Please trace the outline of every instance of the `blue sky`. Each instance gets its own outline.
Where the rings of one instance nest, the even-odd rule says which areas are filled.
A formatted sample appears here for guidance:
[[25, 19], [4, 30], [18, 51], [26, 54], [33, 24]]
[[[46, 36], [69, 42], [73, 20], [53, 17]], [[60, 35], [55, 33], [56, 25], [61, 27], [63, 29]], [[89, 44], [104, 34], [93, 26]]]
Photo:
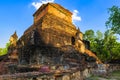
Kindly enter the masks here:
[[[29, 26], [33, 24], [33, 14], [36, 10], [35, 6], [38, 3], [42, 3], [42, 1], [51, 1], [55, 3], [57, 3], [61, 5], [72, 12], [73, 12], [76, 10], [78, 12], [74, 14], [76, 14], [78, 19], [74, 20], [75, 25], [80, 28], [80, 30], [84, 33], [85, 30], [92, 29], [95, 31], [99, 30], [103, 32], [106, 30], [105, 23], [109, 15], [106, 10], [114, 5], [115, 5], [120, 7], [120, 0], [0, 0], [0, 47], [4, 47], [6, 43], [7, 41], [8, 43], [10, 36], [15, 32], [13, 31], [17, 31], [18, 36], [20, 37], [23, 33]], [[35, 4], [34, 6], [33, 4], [34, 2]]]

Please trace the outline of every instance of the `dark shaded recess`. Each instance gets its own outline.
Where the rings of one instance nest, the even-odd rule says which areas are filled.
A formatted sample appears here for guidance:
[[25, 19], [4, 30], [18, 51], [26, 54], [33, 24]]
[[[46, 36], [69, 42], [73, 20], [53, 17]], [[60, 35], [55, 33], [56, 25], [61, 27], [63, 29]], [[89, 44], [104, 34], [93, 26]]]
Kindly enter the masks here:
[[7, 57], [7, 55], [4, 55], [0, 56], [0, 61], [1, 61]]
[[90, 50], [90, 42], [86, 40], [83, 40], [84, 44], [85, 44], [85, 48], [89, 50]]
[[112, 59], [112, 60], [107, 63], [114, 64], [120, 64], [120, 59]]
[[85, 61], [90, 62], [95, 62], [96, 60], [94, 57], [90, 56], [89, 55], [85, 53], [85, 54], [82, 55], [85, 57]]
[[72, 45], [75, 45], [75, 38], [73, 36], [71, 39]]
[[22, 72], [20, 73], [25, 72], [29, 72], [38, 71], [39, 69], [38, 68], [34, 68], [24, 67], [17, 67], [16, 72]]

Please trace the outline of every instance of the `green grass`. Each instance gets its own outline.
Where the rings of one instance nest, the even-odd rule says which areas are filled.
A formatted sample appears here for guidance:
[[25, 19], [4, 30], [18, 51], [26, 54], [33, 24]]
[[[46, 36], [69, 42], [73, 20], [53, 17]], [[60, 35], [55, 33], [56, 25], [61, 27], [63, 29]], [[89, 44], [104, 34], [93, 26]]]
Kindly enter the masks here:
[[113, 78], [118, 79], [116, 80], [120, 80], [120, 71], [116, 71], [112, 72], [110, 77]]
[[92, 75], [91, 77], [84, 79], [87, 80], [99, 80], [99, 77], [97, 76]]
[[119, 76], [120, 78], [120, 71], [115, 71], [110, 74], [113, 76]]
[[115, 71], [109, 74], [109, 75], [105, 77], [99, 76], [92, 76], [84, 80], [120, 80], [120, 71]]

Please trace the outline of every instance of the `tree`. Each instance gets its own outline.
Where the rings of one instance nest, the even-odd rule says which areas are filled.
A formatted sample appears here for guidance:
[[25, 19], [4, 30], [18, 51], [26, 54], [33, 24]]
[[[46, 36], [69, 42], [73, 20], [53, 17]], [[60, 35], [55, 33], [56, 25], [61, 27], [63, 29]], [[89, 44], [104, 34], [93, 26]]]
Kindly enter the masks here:
[[112, 30], [108, 30], [104, 33], [104, 37], [103, 34], [103, 33], [98, 30], [96, 33], [96, 35], [92, 33], [94, 33], [95, 32], [91, 30], [87, 30], [84, 35], [87, 41], [88, 39], [90, 42], [90, 47], [92, 51], [96, 53], [96, 54], [99, 58], [100, 59], [104, 62], [113, 58], [114, 57], [116, 56], [114, 56], [115, 52], [117, 52], [116, 55], [118, 54], [117, 49], [116, 51], [114, 47], [116, 44], [116, 37], [114, 35]]
[[105, 60], [104, 56], [105, 56], [103, 49], [104, 51], [104, 46], [103, 37], [103, 33], [102, 32], [98, 30], [96, 33], [95, 38], [95, 44], [96, 42], [95, 46], [96, 44], [95, 48], [95, 52], [96, 52], [98, 57], [102, 60], [104, 61]]
[[113, 7], [109, 8], [108, 13], [109, 11], [110, 15], [108, 19], [108, 21], [106, 21], [106, 25], [108, 29], [109, 28], [113, 31], [115, 31], [113, 32], [120, 35], [120, 8], [116, 6], [111, 6]]
[[97, 52], [98, 54], [102, 52], [101, 48], [102, 49], [101, 47], [103, 46], [103, 45], [102, 41], [104, 40], [102, 40], [103, 36], [102, 32], [98, 31], [96, 33], [98, 34], [95, 35], [93, 30], [87, 30], [86, 32], [85, 30], [84, 39], [90, 41], [90, 47], [93, 52]]
[[110, 56], [110, 58], [111, 60], [114, 55], [114, 51], [115, 52], [113, 48], [115, 48], [117, 42], [116, 41], [117, 39], [115, 35], [114, 37], [114, 32], [111, 30], [107, 30], [104, 34], [104, 44], [105, 48], [108, 52]]
[[5, 48], [0, 48], [0, 56], [7, 54], [8, 48], [10, 46], [10, 42], [6, 43], [6, 44]]
[[103, 33], [102, 32], [98, 30], [96, 33], [96, 38], [101, 40], [102, 38], [103, 40]]
[[94, 32], [91, 28], [90, 30], [86, 30], [84, 34], [84, 39], [89, 41], [93, 41], [94, 37], [95, 37]]
[[120, 57], [120, 42], [117, 42], [117, 36], [114, 35], [116, 34], [120, 35], [120, 8], [116, 6], [112, 6], [108, 11], [110, 15], [108, 19], [109, 20], [105, 22], [107, 23], [105, 23], [107, 28], [108, 28], [106, 32], [105, 30], [104, 37], [103, 34], [99, 31], [97, 31], [96, 34], [97, 35], [95, 35], [93, 30], [87, 30], [84, 35], [84, 39], [87, 40], [91, 41], [90, 42], [90, 47], [92, 51], [97, 53], [97, 55], [101, 60], [105, 61], [110, 60], [108, 61], [112, 60], [116, 60], [118, 59], [119, 61]]
[[113, 48], [112, 49], [113, 53], [111, 58], [114, 60], [115, 60], [119, 59], [120, 61], [120, 43], [116, 42]]
[[91, 28], [90, 30], [86, 30], [83, 37], [84, 40], [88, 40], [90, 42], [90, 46], [93, 51], [94, 51], [94, 43], [95, 35], [93, 30]]

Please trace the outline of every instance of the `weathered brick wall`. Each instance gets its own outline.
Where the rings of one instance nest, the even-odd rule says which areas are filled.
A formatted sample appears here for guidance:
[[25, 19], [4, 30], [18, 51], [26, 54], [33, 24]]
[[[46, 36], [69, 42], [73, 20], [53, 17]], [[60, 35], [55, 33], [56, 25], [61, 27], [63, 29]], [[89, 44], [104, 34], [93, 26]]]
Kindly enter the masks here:
[[120, 70], [120, 64], [109, 64], [108, 70], [109, 72], [116, 71]]
[[37, 12], [35, 12], [34, 16], [33, 14], [34, 18], [34, 22], [35, 24], [38, 20], [39, 22], [39, 19], [45, 15], [47, 13], [53, 14], [53, 15], [58, 17], [59, 18], [64, 20], [70, 23], [72, 23], [72, 13], [66, 9], [65, 9], [61, 6], [59, 4], [55, 4], [50, 3], [46, 4], [45, 4], [41, 6], [42, 7], [38, 9]]
[[111, 72], [120, 70], [120, 64], [98, 64], [101, 65], [97, 67], [99, 68], [91, 68], [90, 70], [91, 74], [96, 75], [103, 75], [103, 76], [107, 75]]
[[22, 73], [13, 74], [9, 75], [11, 74], [5, 75], [0, 75], [0, 80], [41, 80], [45, 79], [46, 80], [83, 80], [83, 75], [82, 77], [80, 71], [76, 71], [72, 73], [66, 72], [68, 73], [57, 74], [59, 75], [51, 74], [52, 73], [48, 74], [41, 74], [38, 72], [36, 72]]
[[71, 45], [71, 39], [73, 35], [74, 37], [77, 30], [76, 31], [75, 26], [71, 25], [73, 24], [66, 23], [60, 19], [56, 17], [51, 14], [47, 14], [43, 19], [42, 26], [43, 27], [41, 27], [44, 32], [43, 34], [45, 35], [44, 40], [45, 42], [48, 38], [50, 40], [46, 41], [51, 44], [54, 44], [52, 45], [56, 47], [57, 46]]

